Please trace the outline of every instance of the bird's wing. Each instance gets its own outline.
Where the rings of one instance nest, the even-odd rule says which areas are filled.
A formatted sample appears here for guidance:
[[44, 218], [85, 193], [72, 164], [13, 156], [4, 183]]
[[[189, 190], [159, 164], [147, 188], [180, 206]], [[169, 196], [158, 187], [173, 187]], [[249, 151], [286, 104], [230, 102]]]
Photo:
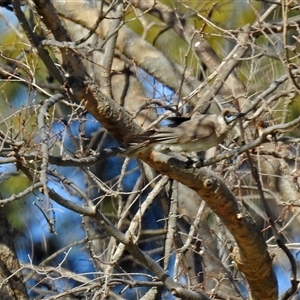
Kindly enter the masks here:
[[179, 125], [175, 127], [162, 127], [156, 131], [153, 135], [150, 136], [150, 142], [153, 143], [179, 144], [182, 144], [190, 142], [201, 139], [204, 139], [214, 133], [215, 129], [215, 115], [203, 115], [200, 117], [194, 118], [183, 122]]
[[188, 122], [182, 123], [177, 129], [181, 131], [181, 134], [179, 135], [178, 142], [180, 144], [186, 143], [190, 141], [203, 140], [212, 135], [215, 134], [215, 123], [210, 117], [212, 116], [206, 116], [202, 118], [198, 118], [200, 120], [192, 119]]

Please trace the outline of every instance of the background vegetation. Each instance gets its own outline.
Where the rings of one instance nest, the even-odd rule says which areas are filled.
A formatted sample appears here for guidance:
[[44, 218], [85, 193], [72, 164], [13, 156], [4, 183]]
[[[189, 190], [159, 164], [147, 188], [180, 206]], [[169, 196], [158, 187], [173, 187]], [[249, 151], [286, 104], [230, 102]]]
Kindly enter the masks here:
[[[1, 214], [0, 219], [0, 299], [298, 299], [299, 201], [299, 91], [300, 7], [298, 1], [179, 1], [130, 0], [94, 1], [1, 0], [0, 26], [1, 30], [0, 57], [1, 88], [0, 155]], [[199, 169], [188, 165], [186, 156], [147, 150], [130, 159], [119, 155], [137, 134], [166, 123], [165, 117], [172, 115], [190, 115], [196, 110], [206, 114], [218, 114], [223, 107], [234, 107], [247, 114], [222, 145], [196, 155], [203, 165]]]

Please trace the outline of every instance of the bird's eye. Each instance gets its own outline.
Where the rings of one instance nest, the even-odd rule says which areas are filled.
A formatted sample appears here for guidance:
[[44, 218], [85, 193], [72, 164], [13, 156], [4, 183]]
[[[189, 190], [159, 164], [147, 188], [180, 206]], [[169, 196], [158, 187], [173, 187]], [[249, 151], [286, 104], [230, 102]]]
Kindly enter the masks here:
[[226, 123], [229, 124], [235, 120], [236, 120], [236, 116], [229, 112], [225, 115], [225, 116], [224, 118]]

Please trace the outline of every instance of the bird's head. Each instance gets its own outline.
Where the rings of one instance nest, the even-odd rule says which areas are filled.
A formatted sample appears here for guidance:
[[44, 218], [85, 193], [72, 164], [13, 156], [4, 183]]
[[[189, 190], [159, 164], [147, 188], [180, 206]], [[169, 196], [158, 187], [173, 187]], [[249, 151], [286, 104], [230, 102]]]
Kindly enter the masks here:
[[231, 108], [227, 108], [223, 110], [220, 116], [225, 121], [226, 125], [229, 125], [229, 123], [232, 127], [235, 124], [238, 119], [239, 118], [245, 116], [245, 113], [241, 113], [236, 110], [237, 109]]

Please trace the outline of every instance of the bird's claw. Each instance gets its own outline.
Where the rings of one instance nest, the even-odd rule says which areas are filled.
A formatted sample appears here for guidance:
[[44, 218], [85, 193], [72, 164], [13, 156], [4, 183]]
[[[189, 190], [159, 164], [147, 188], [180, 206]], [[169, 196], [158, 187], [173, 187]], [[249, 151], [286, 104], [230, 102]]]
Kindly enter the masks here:
[[204, 163], [203, 159], [199, 159], [194, 157], [187, 157], [186, 168], [191, 168], [195, 169], [203, 167], [203, 161]]

